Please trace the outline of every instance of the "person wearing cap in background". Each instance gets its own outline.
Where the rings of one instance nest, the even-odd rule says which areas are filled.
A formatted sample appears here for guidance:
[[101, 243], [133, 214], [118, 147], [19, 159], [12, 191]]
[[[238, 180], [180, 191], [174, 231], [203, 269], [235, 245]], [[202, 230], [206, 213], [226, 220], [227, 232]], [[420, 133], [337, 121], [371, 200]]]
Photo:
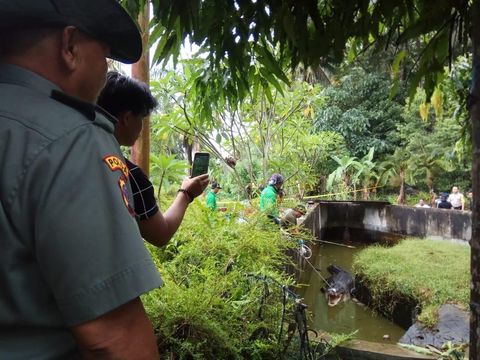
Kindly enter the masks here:
[[[135, 215], [142, 237], [155, 246], [163, 246], [170, 240], [180, 225], [188, 206], [195, 196], [202, 192], [208, 184], [208, 175], [204, 174], [194, 178], [188, 178], [184, 180], [173, 203], [163, 215], [159, 209], [154, 194], [154, 187], [142, 169], [130, 161], [126, 159], [133, 196]], [[115, 126], [114, 135], [121, 146], [133, 146], [140, 134], [143, 126], [143, 120], [157, 107], [157, 102], [147, 85], [117, 72], [112, 71], [107, 74], [107, 81], [97, 100], [97, 104], [117, 118], [118, 121]]]
[[287, 209], [281, 219], [281, 224], [283, 227], [287, 227], [296, 226], [297, 224], [297, 219], [301, 217], [307, 213], [305, 205], [301, 204], [297, 204], [294, 208]]
[[266, 187], [262, 190], [260, 197], [260, 211], [264, 213], [277, 224], [280, 224], [278, 203], [277, 202], [278, 195], [282, 188], [284, 181], [284, 177], [280, 174], [275, 173], [271, 175], [271, 176]]
[[218, 209], [217, 205], [217, 201], [216, 197], [219, 191], [222, 189], [220, 185], [215, 181], [213, 181], [211, 185], [211, 189], [208, 192], [206, 196], [206, 206], [210, 211], [222, 210], [223, 212], [223, 208], [219, 209]]
[[105, 82], [107, 70], [106, 56], [128, 64], [137, 61], [142, 53], [141, 36], [135, 23], [116, 0], [0, 0], [0, 118], [0, 152], [2, 156], [0, 169], [0, 359], [159, 359], [153, 327], [138, 296], [162, 285], [162, 280], [144, 244], [135, 221], [127, 167], [117, 142], [113, 135], [115, 119], [94, 104]]
[[437, 208], [446, 209], [452, 209], [452, 204], [448, 201], [448, 197], [447, 194], [443, 193], [442, 193], [440, 197], [440, 201], [437, 206]]

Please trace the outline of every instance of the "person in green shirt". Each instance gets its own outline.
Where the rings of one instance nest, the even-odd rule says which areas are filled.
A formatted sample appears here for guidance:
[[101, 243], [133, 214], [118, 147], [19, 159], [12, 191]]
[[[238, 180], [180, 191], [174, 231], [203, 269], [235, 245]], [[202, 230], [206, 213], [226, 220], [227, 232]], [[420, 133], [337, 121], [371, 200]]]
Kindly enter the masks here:
[[216, 200], [216, 196], [218, 192], [222, 189], [220, 185], [216, 182], [214, 180], [211, 185], [211, 190], [207, 193], [206, 200], [206, 207], [212, 211], [216, 211], [218, 209]]
[[280, 224], [278, 204], [277, 203], [277, 199], [278, 197], [284, 182], [284, 177], [280, 174], [274, 173], [270, 178], [268, 182], [268, 186], [263, 190], [260, 196], [260, 211], [266, 214], [270, 218], [277, 224]]

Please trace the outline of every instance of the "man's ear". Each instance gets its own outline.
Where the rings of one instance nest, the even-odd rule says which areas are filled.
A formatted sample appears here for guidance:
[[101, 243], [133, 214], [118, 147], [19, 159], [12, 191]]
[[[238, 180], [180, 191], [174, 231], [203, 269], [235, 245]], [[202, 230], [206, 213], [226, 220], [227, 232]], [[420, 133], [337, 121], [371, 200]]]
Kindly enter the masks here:
[[132, 110], [125, 110], [127, 111], [122, 111], [118, 117], [119, 121], [121, 118], [125, 125], [129, 125], [133, 117], [133, 113]]
[[68, 26], [63, 29], [61, 39], [61, 56], [65, 65], [68, 70], [73, 71], [76, 69], [78, 60], [79, 48], [79, 32], [76, 27], [72, 26]]
[[122, 111], [117, 117], [119, 124], [124, 127], [128, 127], [128, 124], [129, 126], [133, 114], [131, 110], [125, 110], [127, 111]]

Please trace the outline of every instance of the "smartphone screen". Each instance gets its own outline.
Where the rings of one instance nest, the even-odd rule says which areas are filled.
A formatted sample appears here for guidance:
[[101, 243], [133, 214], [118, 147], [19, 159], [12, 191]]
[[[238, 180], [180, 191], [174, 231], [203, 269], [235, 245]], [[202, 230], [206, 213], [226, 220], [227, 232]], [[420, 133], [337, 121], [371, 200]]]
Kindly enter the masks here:
[[209, 160], [210, 155], [207, 153], [195, 153], [194, 159], [193, 163], [191, 176], [192, 178], [206, 173], [208, 172]]

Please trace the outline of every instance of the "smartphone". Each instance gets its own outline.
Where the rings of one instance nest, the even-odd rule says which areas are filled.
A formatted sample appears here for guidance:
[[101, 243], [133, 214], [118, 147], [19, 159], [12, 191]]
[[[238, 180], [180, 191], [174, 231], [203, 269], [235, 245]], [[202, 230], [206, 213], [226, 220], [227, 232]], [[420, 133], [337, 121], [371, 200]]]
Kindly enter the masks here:
[[200, 175], [205, 174], [208, 172], [209, 160], [210, 156], [209, 153], [196, 152], [194, 156], [193, 166], [192, 167], [191, 176], [192, 178]]

